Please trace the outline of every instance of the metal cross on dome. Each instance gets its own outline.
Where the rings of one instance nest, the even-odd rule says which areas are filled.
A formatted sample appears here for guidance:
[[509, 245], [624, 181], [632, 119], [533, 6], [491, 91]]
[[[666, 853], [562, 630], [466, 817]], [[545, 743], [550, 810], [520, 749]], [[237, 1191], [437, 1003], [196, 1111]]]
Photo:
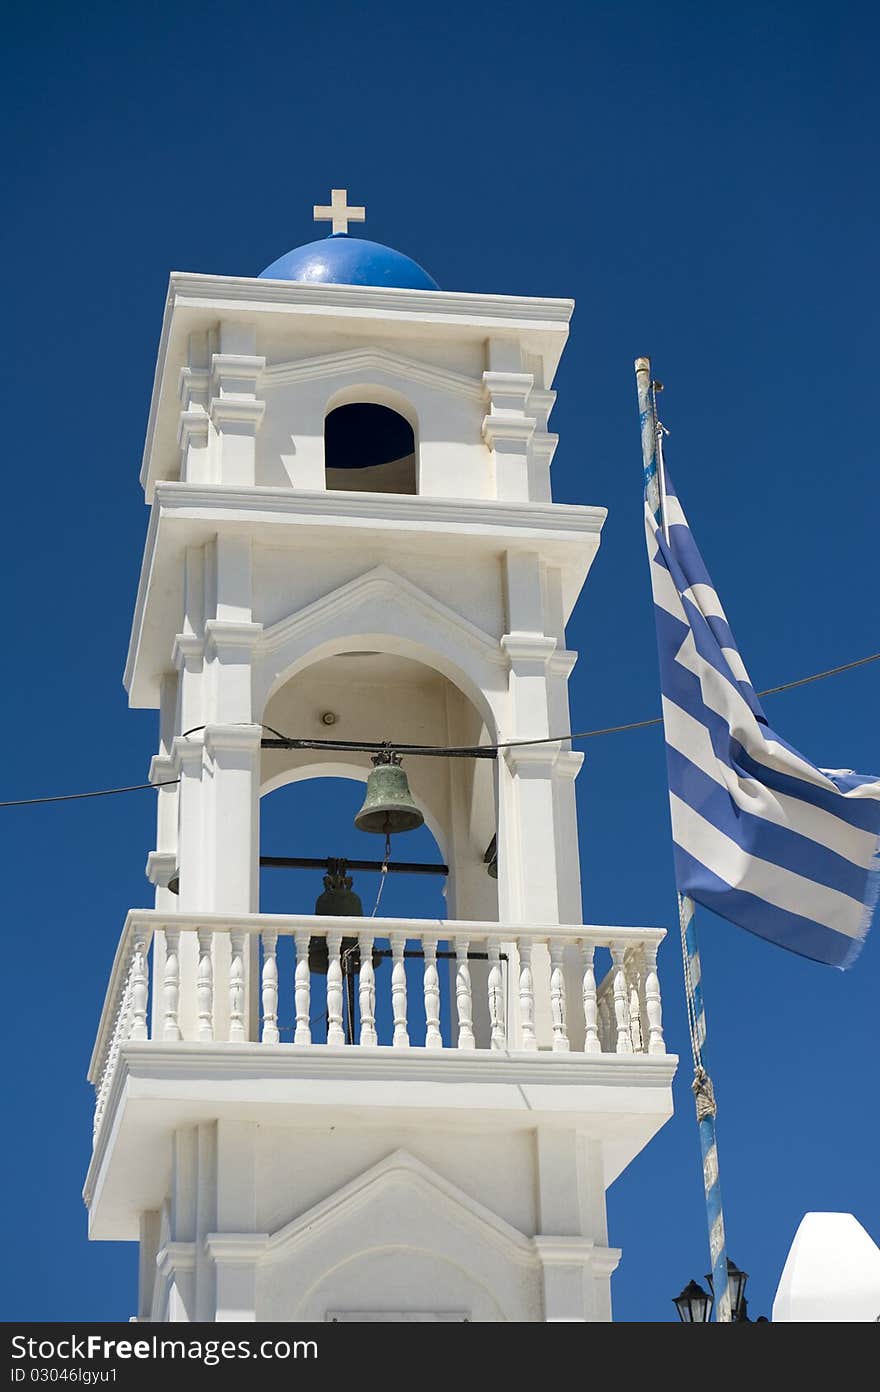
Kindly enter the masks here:
[[332, 221], [332, 234], [347, 233], [349, 221], [365, 222], [365, 207], [348, 207], [347, 202], [347, 189], [335, 189], [331, 189], [331, 200], [330, 205], [314, 205], [313, 212], [314, 221]]

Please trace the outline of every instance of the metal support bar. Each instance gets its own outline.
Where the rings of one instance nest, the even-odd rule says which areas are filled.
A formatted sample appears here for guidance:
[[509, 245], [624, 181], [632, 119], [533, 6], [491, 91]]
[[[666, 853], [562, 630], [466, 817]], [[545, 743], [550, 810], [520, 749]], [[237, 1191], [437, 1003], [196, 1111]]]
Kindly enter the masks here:
[[281, 856], [260, 856], [260, 867], [279, 868], [322, 869], [329, 874], [334, 873], [335, 866], [341, 864], [344, 868], [342, 872], [354, 870], [363, 871], [381, 871], [386, 868], [388, 873], [403, 873], [431, 875], [449, 875], [449, 867], [445, 864], [433, 864], [410, 862], [385, 862], [377, 860], [334, 858], [285, 857]]
[[[388, 742], [313, 740], [302, 738], [278, 738], [266, 737], [261, 740], [262, 749], [331, 750], [350, 752], [383, 752], [389, 750]], [[478, 758], [497, 759], [496, 748], [483, 746], [455, 748], [394, 744], [394, 752], [401, 755], [452, 758]]]

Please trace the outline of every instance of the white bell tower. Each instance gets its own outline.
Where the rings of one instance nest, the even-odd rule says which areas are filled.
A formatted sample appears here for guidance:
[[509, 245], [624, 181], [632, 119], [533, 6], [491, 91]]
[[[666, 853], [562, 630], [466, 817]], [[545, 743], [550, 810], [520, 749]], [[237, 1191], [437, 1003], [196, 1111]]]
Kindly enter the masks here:
[[[151, 513], [125, 678], [132, 706], [159, 709], [157, 842], [146, 863], [156, 907], [128, 912], [110, 978], [89, 1075], [96, 1088], [94, 1151], [85, 1186], [92, 1238], [140, 1242], [139, 1320], [353, 1320], [590, 1321], [611, 1319], [610, 1278], [620, 1256], [606, 1235], [605, 1190], [670, 1115], [675, 1057], [665, 1054], [656, 960], [662, 929], [583, 924], [575, 800], [581, 758], [560, 735], [569, 729], [567, 623], [598, 548], [605, 510], [551, 502], [553, 378], [568, 334], [571, 301], [445, 292], [408, 257], [346, 232], [365, 213], [333, 190], [331, 236], [288, 253], [257, 278], [172, 274], [166, 304], [141, 477]], [[403, 757], [410, 787], [448, 867], [446, 920], [260, 914], [260, 798], [290, 781], [329, 775], [367, 780], [371, 743], [400, 746], [504, 747], [493, 757]], [[360, 944], [352, 1015], [343, 939]], [[327, 975], [309, 971], [309, 945], [320, 939]], [[314, 747], [285, 747], [277, 732]]]

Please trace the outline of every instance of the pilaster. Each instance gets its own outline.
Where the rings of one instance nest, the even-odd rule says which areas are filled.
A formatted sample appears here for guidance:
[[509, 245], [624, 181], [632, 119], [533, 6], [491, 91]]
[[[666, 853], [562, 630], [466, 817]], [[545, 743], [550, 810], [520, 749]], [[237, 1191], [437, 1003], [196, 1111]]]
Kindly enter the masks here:
[[206, 1239], [206, 1250], [214, 1265], [216, 1302], [214, 1319], [218, 1322], [256, 1322], [256, 1300], [257, 1266], [268, 1242], [268, 1234], [238, 1233], [210, 1233]]
[[217, 462], [216, 474], [220, 483], [253, 487], [256, 480], [256, 437], [265, 413], [265, 402], [257, 397], [257, 385], [266, 364], [265, 358], [255, 353], [255, 331], [247, 325], [222, 323], [220, 330], [221, 351], [211, 355], [208, 414], [214, 437]]
[[494, 456], [496, 487], [496, 495], [499, 499], [528, 501], [529, 497], [529, 446], [536, 427], [535, 418], [527, 414], [526, 405], [533, 383], [532, 375], [520, 372], [485, 371], [482, 378], [487, 410], [482, 423], [482, 438]]

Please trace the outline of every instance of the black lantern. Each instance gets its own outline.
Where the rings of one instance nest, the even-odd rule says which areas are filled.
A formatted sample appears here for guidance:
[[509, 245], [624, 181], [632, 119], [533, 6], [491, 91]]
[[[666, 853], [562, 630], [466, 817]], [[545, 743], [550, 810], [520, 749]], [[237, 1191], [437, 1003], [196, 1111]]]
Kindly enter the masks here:
[[[731, 1322], [748, 1322], [745, 1288], [748, 1278], [748, 1274], [738, 1268], [734, 1262], [727, 1258], [728, 1285], [731, 1309]], [[714, 1287], [711, 1273], [706, 1275], [706, 1279], [714, 1297]]]
[[673, 1299], [680, 1321], [687, 1323], [708, 1322], [713, 1301], [711, 1295], [695, 1281], [691, 1280], [678, 1296]]

